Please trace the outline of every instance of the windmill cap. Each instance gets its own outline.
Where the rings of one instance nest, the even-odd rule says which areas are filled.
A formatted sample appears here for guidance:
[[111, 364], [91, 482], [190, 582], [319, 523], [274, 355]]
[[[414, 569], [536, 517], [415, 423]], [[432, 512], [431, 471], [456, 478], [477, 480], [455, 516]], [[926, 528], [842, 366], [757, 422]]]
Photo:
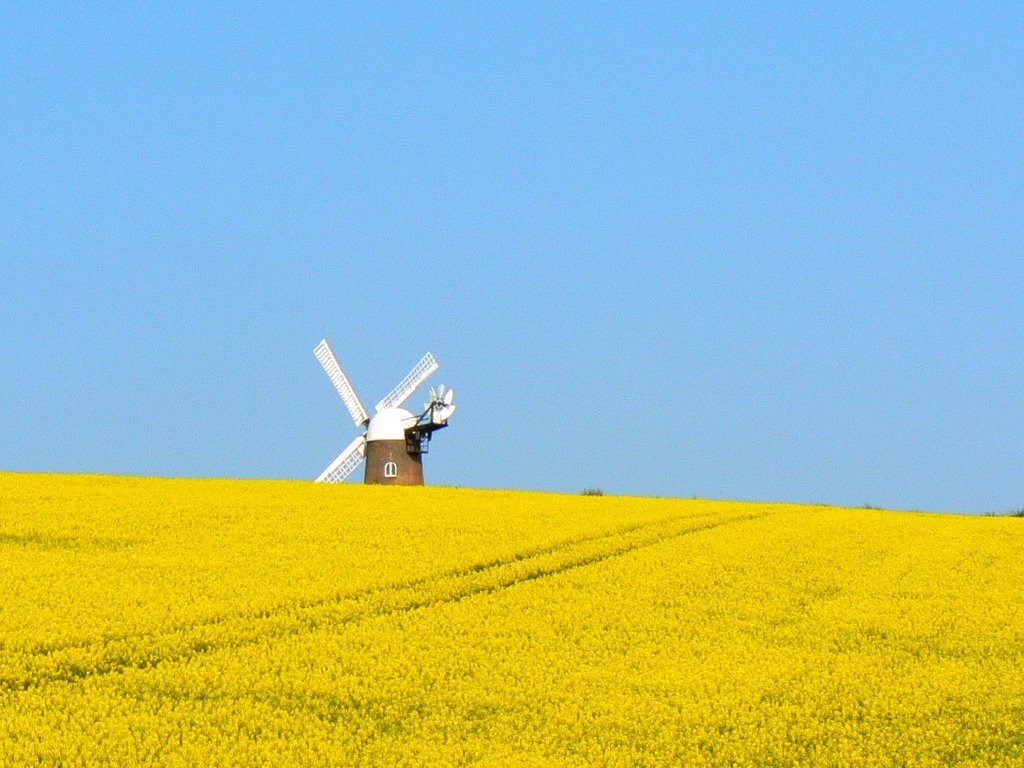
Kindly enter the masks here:
[[408, 410], [401, 408], [386, 408], [372, 416], [368, 424], [366, 436], [367, 441], [394, 440], [405, 440], [405, 429], [416, 424], [417, 417]]

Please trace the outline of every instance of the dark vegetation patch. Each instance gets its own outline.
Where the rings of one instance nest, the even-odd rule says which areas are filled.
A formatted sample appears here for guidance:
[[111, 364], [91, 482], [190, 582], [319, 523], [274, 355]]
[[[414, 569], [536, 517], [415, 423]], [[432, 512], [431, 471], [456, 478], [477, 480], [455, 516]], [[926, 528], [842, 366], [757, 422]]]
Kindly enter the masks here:
[[19, 534], [0, 532], [0, 546], [11, 546], [30, 547], [55, 550], [64, 549], [91, 549], [114, 550], [127, 548], [139, 543], [137, 540], [121, 538], [105, 537], [79, 537], [63, 536], [39, 532], [28, 532]]
[[990, 512], [984, 513], [984, 516], [993, 517], [1009, 517], [1024, 518], [1024, 508], [1013, 511], [1004, 513], [994, 512]]

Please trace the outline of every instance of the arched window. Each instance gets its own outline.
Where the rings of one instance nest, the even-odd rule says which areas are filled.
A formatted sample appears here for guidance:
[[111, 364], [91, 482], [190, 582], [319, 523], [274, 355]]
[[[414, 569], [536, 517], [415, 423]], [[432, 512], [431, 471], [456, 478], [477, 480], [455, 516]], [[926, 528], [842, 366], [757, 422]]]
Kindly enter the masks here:
[[387, 478], [393, 478], [397, 476], [397, 464], [393, 461], [387, 461], [384, 466], [384, 476]]

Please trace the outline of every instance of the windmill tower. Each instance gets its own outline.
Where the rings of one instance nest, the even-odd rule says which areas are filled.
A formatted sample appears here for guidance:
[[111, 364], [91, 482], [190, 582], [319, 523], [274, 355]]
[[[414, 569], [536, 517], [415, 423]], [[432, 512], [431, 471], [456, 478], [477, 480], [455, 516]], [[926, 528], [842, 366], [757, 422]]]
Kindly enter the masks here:
[[424, 412], [418, 415], [400, 407], [440, 366], [429, 351], [399, 384], [375, 406], [375, 415], [369, 415], [340, 366], [327, 341], [323, 339], [313, 351], [347, 408], [357, 429], [365, 428], [317, 478], [317, 482], [342, 482], [366, 459], [364, 483], [411, 485], [423, 485], [422, 455], [428, 452], [430, 439], [434, 431], [445, 428], [456, 407], [453, 403], [454, 391], [445, 387], [431, 388]]

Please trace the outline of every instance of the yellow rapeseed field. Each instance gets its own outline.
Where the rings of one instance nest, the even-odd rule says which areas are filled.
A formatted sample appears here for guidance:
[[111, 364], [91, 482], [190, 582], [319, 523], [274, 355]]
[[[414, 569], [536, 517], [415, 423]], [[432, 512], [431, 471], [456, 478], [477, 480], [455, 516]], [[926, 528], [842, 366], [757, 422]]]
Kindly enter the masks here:
[[789, 505], [583, 496], [435, 488], [393, 488], [272, 481], [172, 480], [0, 473], [0, 766], [49, 765], [481, 765], [1021, 766], [1024, 755], [1024, 520]]

